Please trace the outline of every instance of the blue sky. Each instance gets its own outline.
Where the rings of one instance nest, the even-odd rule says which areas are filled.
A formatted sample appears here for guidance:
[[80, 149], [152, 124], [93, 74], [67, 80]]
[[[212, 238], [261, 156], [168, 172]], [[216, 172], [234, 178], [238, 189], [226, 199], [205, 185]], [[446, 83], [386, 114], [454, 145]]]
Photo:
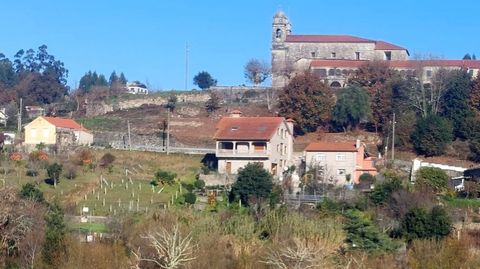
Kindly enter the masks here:
[[64, 62], [69, 72], [68, 84], [73, 87], [85, 72], [92, 69], [108, 77], [112, 70], [123, 71], [129, 80], [140, 80], [146, 82], [154, 89], [184, 89], [185, 43], [189, 42], [189, 73], [188, 88], [193, 88], [192, 77], [200, 71], [205, 70], [211, 73], [221, 85], [238, 85], [246, 83], [243, 73], [243, 66], [252, 57], [270, 62], [271, 21], [275, 12], [281, 8], [292, 21], [294, 34], [347, 34], [387, 41], [408, 48], [411, 53], [431, 54], [446, 58], [461, 59], [466, 52], [475, 53], [480, 57], [480, 23], [477, 17], [480, 6], [480, 1], [469, 0], [463, 1], [362, 1], [344, 0], [328, 1], [324, 0], [310, 1], [251, 0], [237, 1], [154, 1], [100, 1], [42, 1], [26, 0], [20, 1], [6, 0], [1, 3], [0, 27], [0, 50], [10, 58], [20, 49], [36, 48], [45, 43], [49, 48], [49, 52]]

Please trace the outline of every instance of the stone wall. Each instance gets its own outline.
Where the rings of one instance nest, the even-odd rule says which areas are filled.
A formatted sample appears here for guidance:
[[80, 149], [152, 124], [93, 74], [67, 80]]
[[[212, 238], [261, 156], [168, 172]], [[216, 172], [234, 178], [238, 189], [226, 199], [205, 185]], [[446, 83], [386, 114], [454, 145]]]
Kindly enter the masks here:
[[[118, 132], [98, 131], [94, 131], [94, 145], [103, 147], [110, 146], [114, 148], [123, 148], [127, 149], [129, 146], [128, 132]], [[146, 134], [142, 135], [133, 133], [131, 133], [131, 141], [133, 149], [156, 149], [160, 152], [164, 147], [164, 140], [161, 133], [155, 134]], [[177, 141], [172, 134], [170, 137], [170, 147], [184, 147], [186, 146]], [[166, 144], [166, 137], [165, 142]]]

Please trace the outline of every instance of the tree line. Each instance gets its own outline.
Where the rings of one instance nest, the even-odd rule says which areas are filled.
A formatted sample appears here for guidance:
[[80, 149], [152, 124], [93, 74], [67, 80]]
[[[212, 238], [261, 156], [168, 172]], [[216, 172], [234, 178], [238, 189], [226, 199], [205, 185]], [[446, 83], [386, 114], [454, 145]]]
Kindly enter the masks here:
[[279, 109], [281, 115], [293, 118], [296, 122], [296, 131], [301, 134], [315, 131], [319, 128], [330, 131], [352, 131], [362, 129], [379, 133], [386, 137], [391, 136], [393, 115], [396, 123], [395, 145], [407, 149], [413, 148], [418, 154], [429, 156], [444, 155], [452, 143], [461, 145], [469, 151], [468, 157], [475, 161], [480, 160], [480, 102], [480, 75], [475, 78], [465, 69], [439, 69], [432, 73], [426, 72], [421, 65], [411, 73], [405, 73], [389, 68], [385, 62], [369, 62], [359, 68], [347, 82], [346, 87], [334, 91], [322, 80], [309, 72], [298, 74], [284, 87], [279, 96]]

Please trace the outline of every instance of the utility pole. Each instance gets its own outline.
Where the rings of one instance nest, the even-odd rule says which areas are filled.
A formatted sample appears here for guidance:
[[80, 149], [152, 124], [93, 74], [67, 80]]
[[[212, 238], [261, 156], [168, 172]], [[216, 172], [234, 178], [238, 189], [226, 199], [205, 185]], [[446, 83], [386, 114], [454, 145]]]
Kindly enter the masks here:
[[129, 120], [127, 120], [128, 136], [129, 149], [131, 152], [131, 131], [130, 124]]
[[188, 59], [189, 47], [188, 42], [186, 42], [185, 49], [185, 83], [184, 88], [185, 86], [185, 91], [189, 90], [188, 89]]
[[170, 152], [170, 109], [171, 108], [167, 107], [167, 137], [166, 148], [167, 156]]
[[392, 162], [394, 162], [395, 143], [395, 123], [396, 125], [395, 117], [395, 113], [393, 113], [392, 128]]
[[22, 123], [22, 118], [23, 104], [23, 100], [24, 99], [20, 98], [20, 104], [19, 109], [17, 115], [17, 137], [19, 138], [21, 133]]

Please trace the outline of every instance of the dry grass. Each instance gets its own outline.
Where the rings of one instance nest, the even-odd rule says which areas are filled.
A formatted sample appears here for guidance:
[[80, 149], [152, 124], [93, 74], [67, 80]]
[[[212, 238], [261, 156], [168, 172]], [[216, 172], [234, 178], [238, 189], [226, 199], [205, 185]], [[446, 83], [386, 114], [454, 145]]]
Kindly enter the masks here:
[[[26, 171], [25, 164], [17, 166], [5, 161], [1, 166], [13, 169], [6, 177], [6, 185], [18, 188], [25, 183], [37, 180], [39, 187], [44, 193], [48, 200], [58, 199], [70, 212], [78, 214], [82, 206], [88, 206], [93, 210], [93, 214], [100, 215], [109, 214], [126, 210], [137, 211], [137, 198], [139, 211], [151, 210], [167, 203], [179, 186], [166, 186], [161, 193], [157, 193], [162, 186], [157, 186], [153, 192], [150, 182], [153, 178], [156, 170], [161, 169], [175, 172], [180, 181], [192, 182], [201, 166], [201, 160], [203, 156], [176, 154], [167, 155], [160, 153], [113, 150], [94, 150], [94, 162], [98, 162], [103, 155], [108, 152], [114, 155], [116, 159], [111, 172], [106, 169], [97, 168], [93, 171], [77, 165], [77, 177], [72, 180], [62, 177], [56, 189], [43, 181], [47, 177], [45, 169], [40, 169], [37, 179], [25, 176]], [[76, 155], [73, 151], [68, 155], [51, 157], [49, 161], [62, 163], [64, 167], [75, 165]], [[107, 180], [108, 186], [100, 182], [101, 176]], [[129, 171], [128, 176], [125, 175], [125, 169]], [[112, 212], [109, 211], [112, 206]], [[105, 198], [105, 206], [103, 202]]]

